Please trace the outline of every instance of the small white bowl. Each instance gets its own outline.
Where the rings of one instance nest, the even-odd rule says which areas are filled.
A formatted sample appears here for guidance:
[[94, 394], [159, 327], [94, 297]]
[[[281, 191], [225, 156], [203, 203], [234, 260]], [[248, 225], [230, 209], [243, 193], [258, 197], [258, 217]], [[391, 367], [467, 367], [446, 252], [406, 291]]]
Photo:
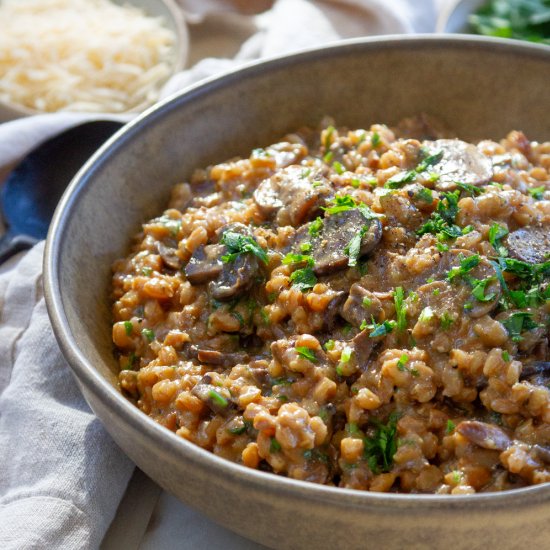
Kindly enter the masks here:
[[[189, 44], [189, 37], [187, 27], [182, 13], [176, 4], [174, 0], [111, 0], [116, 4], [130, 4], [142, 10], [147, 15], [155, 17], [161, 17], [166, 27], [175, 34], [175, 41], [171, 58], [171, 70], [169, 75], [166, 80], [184, 67], [188, 56]], [[19, 104], [4, 101], [0, 101], [0, 122], [3, 122], [31, 115], [44, 114], [43, 111], [35, 110]], [[115, 114], [139, 113], [152, 104], [151, 102], [144, 102], [126, 111]]]

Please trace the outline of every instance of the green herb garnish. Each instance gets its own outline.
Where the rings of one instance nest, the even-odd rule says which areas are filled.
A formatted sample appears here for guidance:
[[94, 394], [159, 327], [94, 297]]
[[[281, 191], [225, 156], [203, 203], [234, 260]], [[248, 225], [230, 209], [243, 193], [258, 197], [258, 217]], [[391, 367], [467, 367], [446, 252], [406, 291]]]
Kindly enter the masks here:
[[372, 319], [372, 324], [365, 327], [370, 329], [371, 331], [369, 335], [370, 338], [376, 338], [374, 337], [384, 336], [392, 332], [396, 325], [397, 325], [396, 321], [390, 320], [386, 320], [379, 324]]
[[398, 415], [393, 412], [385, 425], [375, 420], [371, 421], [377, 426], [373, 437], [364, 437], [364, 455], [370, 468], [373, 473], [378, 473], [380, 470], [386, 472], [390, 470], [393, 463], [393, 458], [397, 450], [397, 425]]
[[360, 255], [361, 243], [363, 238], [369, 230], [370, 225], [364, 225], [352, 238], [349, 242], [344, 249], [344, 253], [349, 257], [348, 266], [353, 267], [357, 265], [357, 262]]
[[268, 264], [268, 257], [266, 252], [257, 242], [253, 237], [246, 235], [242, 235], [238, 233], [230, 231], [226, 231], [220, 240], [221, 244], [225, 245], [229, 253], [221, 257], [221, 259], [224, 263], [234, 262], [239, 255], [248, 253], [252, 254], [265, 264]]
[[155, 335], [154, 331], [148, 328], [144, 328], [143, 330], [142, 328], [142, 333], [149, 342], [151, 342], [154, 340], [155, 336]]
[[272, 453], [276, 453], [281, 451], [281, 445], [277, 440], [275, 437], [271, 437], [270, 446], [270, 452]]
[[447, 421], [446, 428], [446, 433], [449, 434], [453, 432], [455, 430], [456, 426], [452, 420], [448, 419]]
[[290, 275], [290, 279], [293, 287], [303, 292], [312, 289], [317, 283], [317, 278], [312, 268], [310, 267], [304, 267], [306, 268], [299, 269], [295, 271]]
[[544, 197], [544, 192], [546, 191], [546, 187], [544, 186], [541, 186], [537, 187], [528, 189], [528, 191], [531, 196], [534, 200], [542, 200]]
[[496, 293], [492, 292], [488, 294], [485, 294], [487, 286], [497, 279], [494, 277], [489, 277], [482, 280], [474, 280], [473, 283], [472, 294], [477, 301], [484, 302], [488, 302], [492, 300], [496, 297]]
[[501, 322], [514, 342], [518, 342], [522, 340], [521, 334], [526, 331], [532, 330], [540, 326], [533, 320], [533, 314], [528, 312], [514, 312], [506, 319]]
[[463, 277], [466, 275], [480, 263], [481, 259], [479, 254], [474, 254], [465, 258], [462, 256], [459, 267], [454, 267], [450, 269], [447, 275], [447, 280], [453, 283], [456, 278]]
[[398, 370], [402, 371], [402, 372], [406, 370], [406, 364], [407, 364], [409, 360], [409, 356], [406, 354], [402, 354], [399, 359], [397, 363], [397, 366]]
[[407, 308], [404, 302], [404, 291], [403, 287], [396, 287], [393, 296], [397, 319], [396, 325], [398, 330], [402, 332], [407, 329], [407, 321], [406, 317], [407, 313]]
[[371, 140], [371, 146], [374, 148], [378, 147], [380, 145], [381, 141], [380, 135], [376, 131], [372, 133]]
[[507, 228], [495, 222], [491, 226], [489, 230], [488, 239], [490, 243], [494, 248], [498, 255], [503, 257], [508, 255], [508, 251], [501, 242], [501, 241], [509, 232]]
[[228, 400], [217, 392], [218, 391], [213, 390], [209, 390], [208, 393], [208, 397], [218, 406], [224, 408], [228, 406], [229, 404]]
[[298, 355], [308, 360], [313, 363], [316, 363], [317, 361], [314, 351], [309, 348], [305, 346], [296, 346], [295, 349]]
[[421, 190], [416, 193], [414, 197], [418, 200], [431, 204], [432, 203], [434, 199], [433, 197], [433, 193], [431, 189], [424, 187]]
[[131, 336], [133, 332], [133, 323], [130, 321], [124, 321], [124, 324], [125, 332], [127, 336]]
[[318, 236], [323, 227], [323, 222], [322, 218], [318, 217], [316, 219], [311, 222], [308, 229], [308, 233], [312, 236], [314, 237]]

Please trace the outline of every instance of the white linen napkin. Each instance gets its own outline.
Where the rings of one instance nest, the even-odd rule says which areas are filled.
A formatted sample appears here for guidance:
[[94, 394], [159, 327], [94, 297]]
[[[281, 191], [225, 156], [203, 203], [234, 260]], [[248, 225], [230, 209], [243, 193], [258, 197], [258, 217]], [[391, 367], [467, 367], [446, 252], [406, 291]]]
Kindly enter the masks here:
[[[84, 401], [55, 341], [44, 304], [41, 275], [43, 247], [41, 243], [0, 274], [0, 546], [2, 550], [36, 548], [98, 548], [118, 506], [134, 467], [112, 441]], [[250, 15], [251, 3], [237, 0], [178, 0], [183, 10], [197, 26], [193, 33], [197, 45], [212, 53], [212, 44], [201, 35], [201, 26], [216, 23], [219, 33], [215, 38], [222, 49], [230, 44], [232, 36], [242, 37], [243, 23], [256, 31], [240, 46], [231, 60], [223, 51], [217, 52], [217, 57], [204, 59], [171, 79], [163, 90], [164, 97], [205, 77], [232, 69], [248, 61], [353, 36], [389, 33], [428, 32], [434, 29], [436, 10], [433, 0], [329, 0], [314, 2], [303, 0], [277, 0], [269, 10], [257, 15]], [[104, 116], [60, 113], [27, 118], [0, 124], [0, 180], [15, 163], [37, 144], [58, 132], [92, 118], [109, 118]], [[202, 59], [201, 52], [194, 51], [192, 41], [191, 52], [193, 59]], [[273, 3], [263, 0], [257, 4], [265, 8]]]

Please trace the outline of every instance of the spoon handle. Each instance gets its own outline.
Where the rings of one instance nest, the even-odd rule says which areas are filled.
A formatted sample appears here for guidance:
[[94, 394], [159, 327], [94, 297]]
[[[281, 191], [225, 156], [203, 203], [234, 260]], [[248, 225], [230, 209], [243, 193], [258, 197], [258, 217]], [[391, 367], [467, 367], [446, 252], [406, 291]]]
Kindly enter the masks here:
[[0, 239], [0, 264], [4, 263], [8, 259], [15, 254], [19, 252], [30, 248], [39, 241], [38, 239], [24, 234], [15, 234], [8, 230]]

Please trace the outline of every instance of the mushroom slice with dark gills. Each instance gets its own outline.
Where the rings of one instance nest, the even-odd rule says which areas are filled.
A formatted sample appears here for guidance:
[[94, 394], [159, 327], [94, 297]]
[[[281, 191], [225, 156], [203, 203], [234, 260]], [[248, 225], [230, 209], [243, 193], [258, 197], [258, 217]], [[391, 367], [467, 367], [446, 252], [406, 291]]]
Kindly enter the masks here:
[[275, 216], [278, 226], [290, 225], [297, 227], [317, 215], [320, 210], [333, 195], [333, 189], [330, 183], [319, 170], [298, 165], [292, 165], [287, 167], [260, 183], [253, 196], [255, 201], [263, 215], [269, 218]]
[[310, 254], [313, 261], [312, 269], [317, 276], [327, 275], [341, 270], [356, 264], [357, 260], [372, 252], [380, 242], [382, 235], [382, 226], [379, 220], [374, 217], [367, 219], [360, 209], [354, 208], [334, 214], [328, 215], [322, 220], [317, 220], [301, 227], [297, 232], [295, 236], [294, 248], [298, 251], [303, 250], [304, 245], [311, 245]]
[[238, 223], [223, 226], [218, 232], [220, 243], [213, 245], [200, 246], [194, 253], [185, 269], [185, 273], [190, 284], [204, 284], [209, 281], [208, 290], [213, 299], [224, 301], [231, 299], [250, 289], [259, 273], [260, 267], [260, 262], [267, 263], [267, 253], [257, 242], [248, 227]]
[[456, 189], [456, 182], [473, 185], [479, 185], [489, 182], [493, 175], [492, 161], [478, 150], [475, 145], [456, 139], [441, 139], [434, 141], [423, 142], [430, 155], [439, 152], [443, 153], [441, 161], [429, 168], [430, 173], [438, 175], [435, 188], [440, 191], [450, 191]]
[[512, 232], [507, 237], [505, 241], [511, 257], [526, 262], [535, 264], [544, 262], [548, 260], [550, 256], [550, 225], [525, 227]]

